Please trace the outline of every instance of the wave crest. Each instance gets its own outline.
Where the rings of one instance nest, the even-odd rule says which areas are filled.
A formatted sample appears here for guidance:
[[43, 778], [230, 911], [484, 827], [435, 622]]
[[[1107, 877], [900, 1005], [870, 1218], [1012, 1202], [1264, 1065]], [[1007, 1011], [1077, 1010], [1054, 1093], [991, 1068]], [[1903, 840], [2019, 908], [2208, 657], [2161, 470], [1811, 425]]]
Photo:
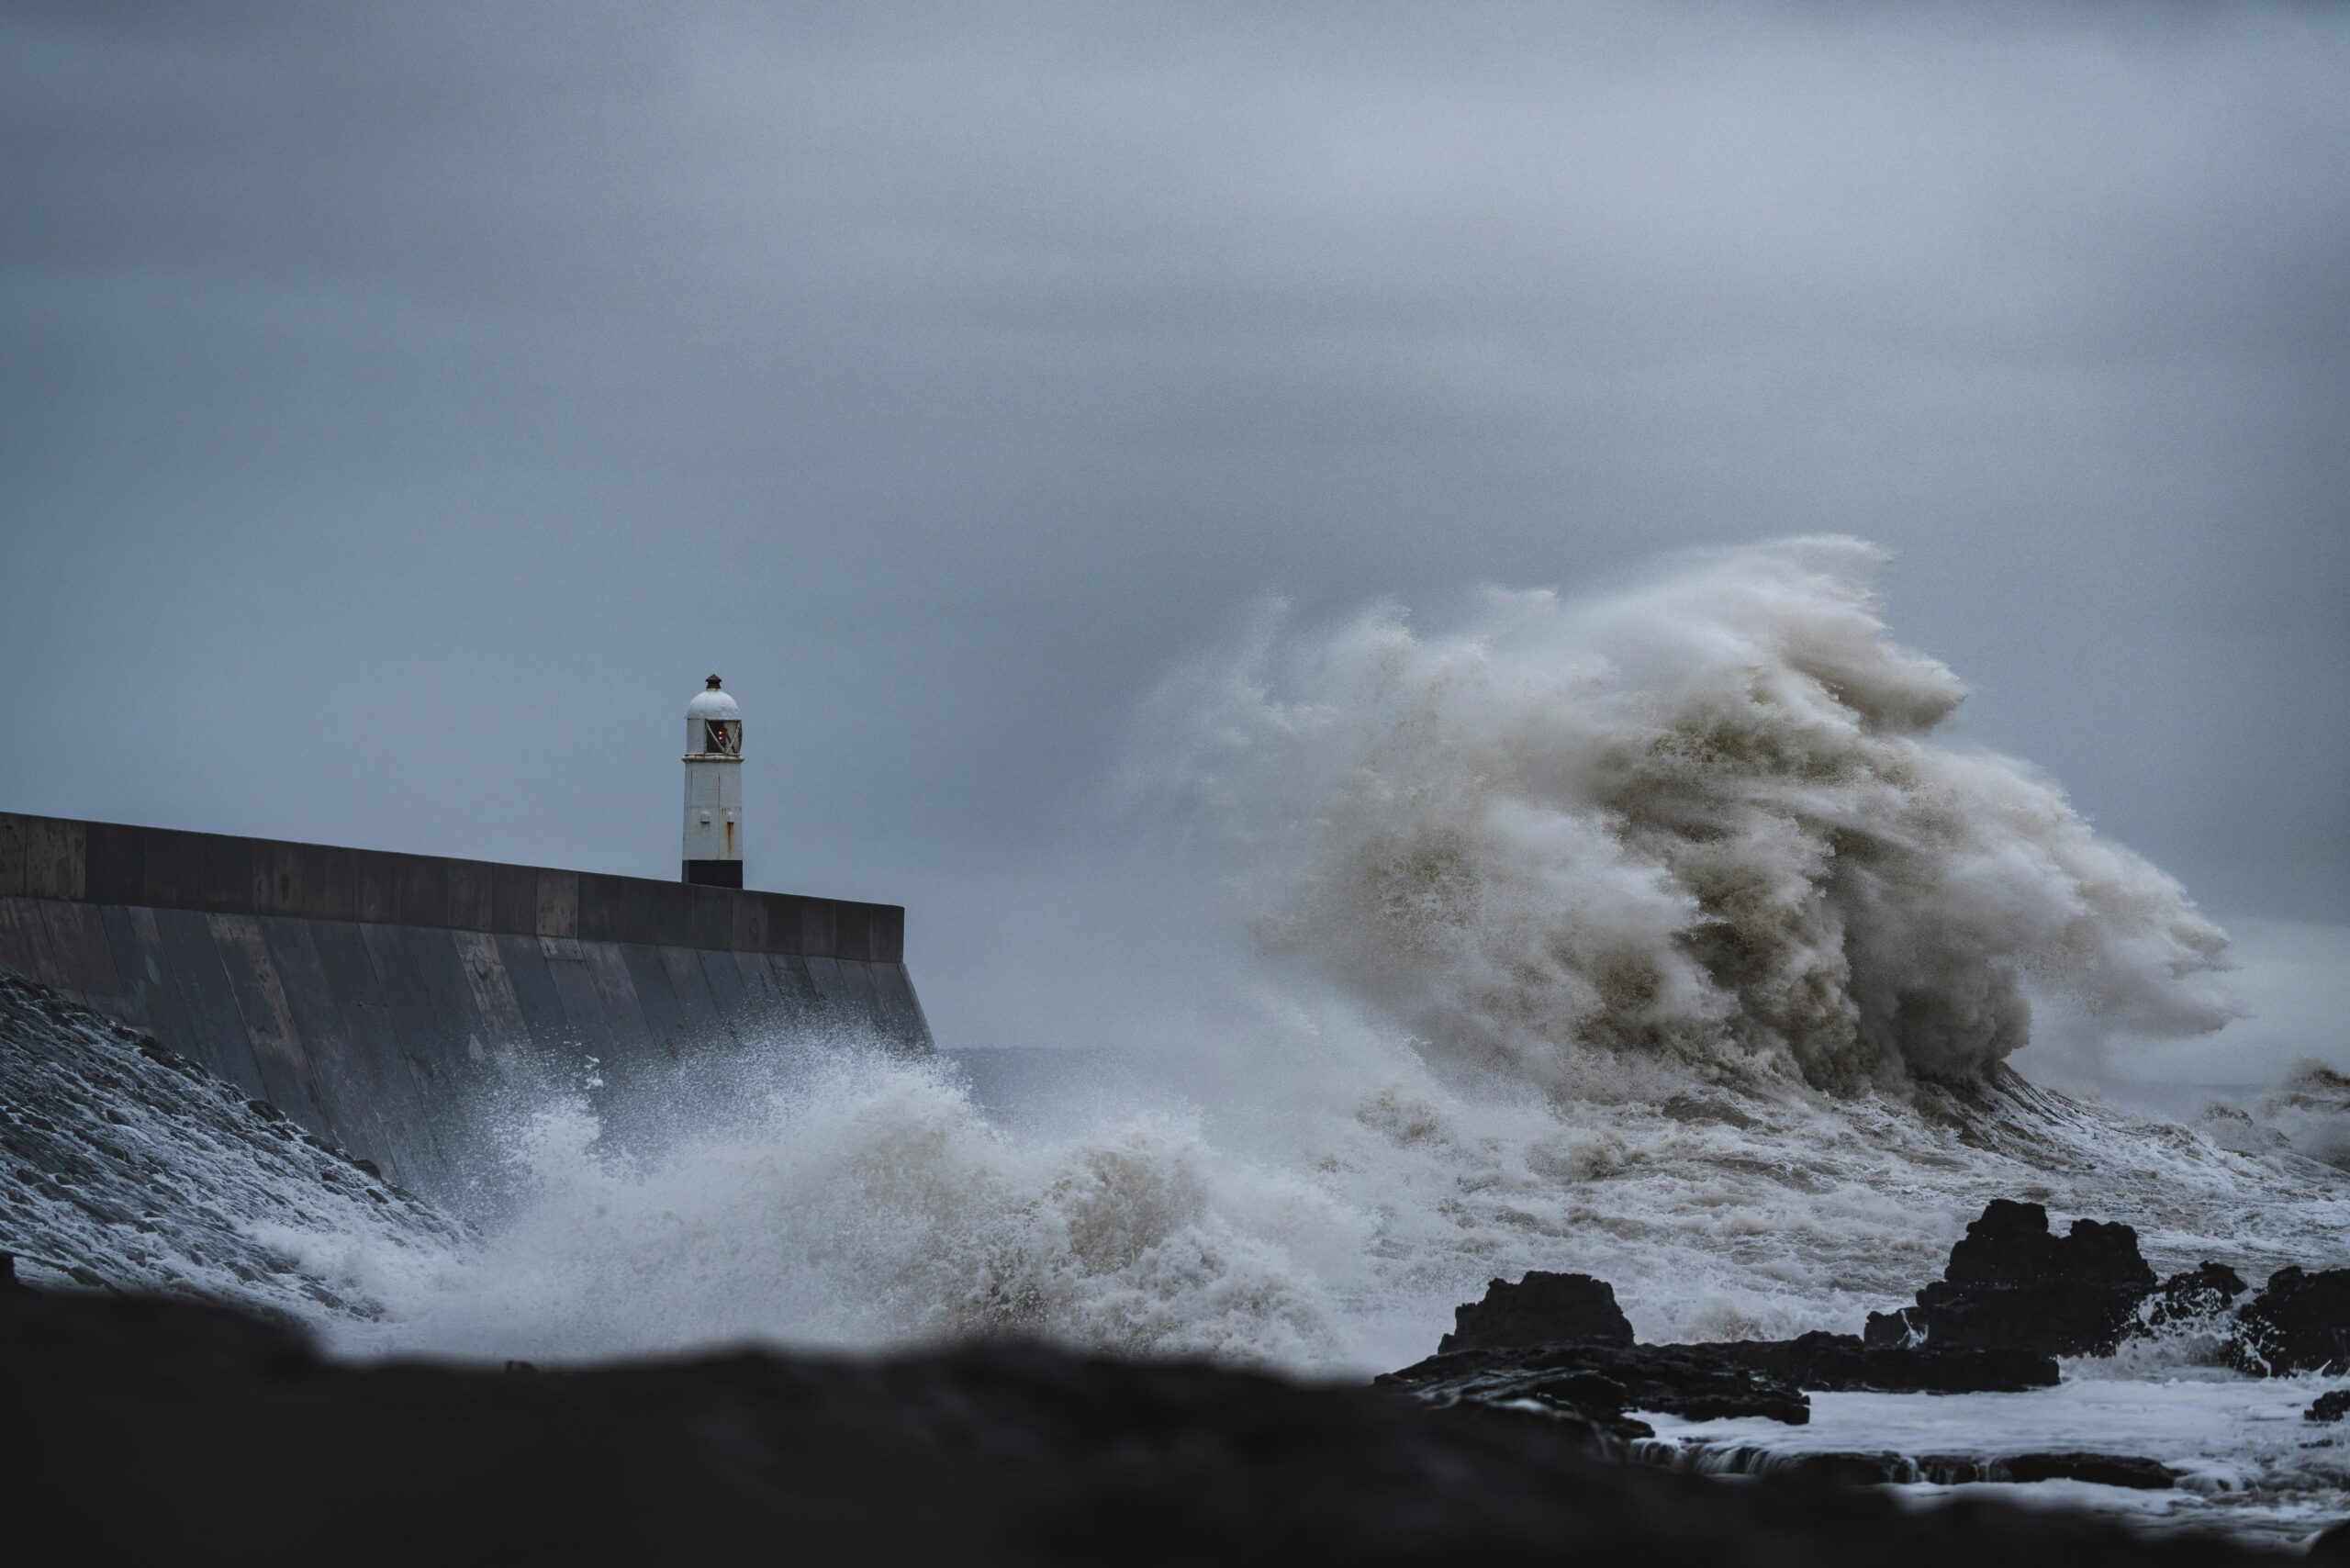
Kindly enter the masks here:
[[1586, 1090], [1595, 1058], [1681, 1064], [1709, 1076], [1790, 1074], [1829, 1090], [1981, 1072], [2031, 1038], [2033, 994], [2066, 997], [2102, 1029], [2152, 1036], [2210, 1031], [2233, 1014], [2215, 982], [2226, 940], [2172, 879], [2132, 851], [2098, 837], [2053, 781], [2020, 761], [1957, 744], [1942, 733], [1966, 690], [1946, 666], [1891, 640], [1874, 588], [1885, 553], [1854, 539], [1806, 538], [1693, 556], [1645, 587], [1581, 604], [1547, 591], [1487, 593], [1462, 625], [1427, 633], [1389, 603], [1323, 630], [1300, 630], [1275, 606], [1237, 649], [1171, 692], [1192, 715], [1181, 776], [1229, 847], [1233, 889], [1259, 935], [1397, 1015], [1439, 1053], [1553, 1087]]
[[[780, 1338], [861, 1349], [999, 1337], [1042, 1337], [1104, 1350], [1316, 1364], [1338, 1353], [1333, 1308], [1298, 1260], [1347, 1246], [1360, 1222], [1304, 1181], [1219, 1156], [1186, 1112], [1136, 1112], [1059, 1137], [1014, 1139], [993, 1126], [939, 1067], [829, 1044], [822, 1057], [778, 1044], [738, 1061], [740, 1082], [691, 1099], [704, 1129], [633, 1157], [610, 1146], [604, 1117], [575, 1096], [527, 1114], [506, 1147], [517, 1168], [512, 1208], [486, 1242], [426, 1257], [289, 1232], [274, 1238], [326, 1275], [387, 1304], [393, 1327], [338, 1326], [353, 1349], [383, 1340], [410, 1350], [573, 1358], [639, 1351], [646, 1343], [704, 1344]], [[674, 1081], [647, 1089], [677, 1095]]]

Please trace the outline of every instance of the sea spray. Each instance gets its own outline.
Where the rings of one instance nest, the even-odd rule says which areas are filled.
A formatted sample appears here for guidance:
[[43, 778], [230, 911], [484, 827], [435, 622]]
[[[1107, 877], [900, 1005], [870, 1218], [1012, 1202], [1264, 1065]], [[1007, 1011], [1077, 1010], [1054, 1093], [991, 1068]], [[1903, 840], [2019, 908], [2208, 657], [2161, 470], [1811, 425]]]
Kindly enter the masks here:
[[1326, 630], [1298, 630], [1277, 607], [1239, 646], [1176, 681], [1157, 705], [1181, 750], [1158, 772], [1175, 798], [1192, 801], [1223, 838], [1238, 909], [1270, 950], [1302, 959], [1393, 1015], [1431, 1049], [1553, 1092], [1587, 1092], [1605, 1078], [1598, 1056], [1666, 1061], [1702, 1077], [1791, 1077], [1835, 1090], [1981, 1071], [2030, 1039], [2033, 994], [2072, 1005], [2107, 1032], [2154, 1036], [2218, 1029], [2232, 1012], [2216, 980], [2225, 940], [2168, 875], [2092, 831], [2053, 782], [2022, 762], [1951, 742], [1943, 734], [1965, 690], [1949, 668], [1891, 640], [1873, 583], [1884, 554], [1852, 539], [1804, 539], [1690, 556], [1646, 586], [1595, 600], [1494, 590], [1457, 626], [1422, 631], [1399, 606], [1376, 606]]
[[310, 1264], [398, 1304], [397, 1324], [343, 1327], [349, 1345], [575, 1359], [682, 1344], [778, 1341], [870, 1350], [978, 1338], [1047, 1338], [1111, 1352], [1202, 1355], [1296, 1365], [1326, 1362], [1342, 1349], [1336, 1316], [1317, 1279], [1366, 1239], [1366, 1224], [1305, 1181], [1220, 1156], [1183, 1108], [1131, 1115], [1079, 1136], [1014, 1139], [989, 1124], [946, 1070], [871, 1048], [820, 1058], [783, 1047], [746, 1062], [743, 1091], [726, 1103], [701, 1102], [714, 1125], [649, 1154], [604, 1148], [599, 1120], [580, 1098], [565, 1099], [527, 1120], [511, 1148], [518, 1196], [509, 1217], [486, 1243], [430, 1260], [314, 1246]]
[[465, 1241], [461, 1225], [303, 1132], [291, 1119], [140, 1034], [4, 969], [0, 971], [0, 1249], [16, 1254], [20, 1276], [34, 1286], [225, 1301], [271, 1316], [352, 1320], [379, 1312], [382, 1305], [352, 1287], [348, 1270], [307, 1271], [300, 1260], [321, 1250], [364, 1255], [390, 1271], [446, 1258]]
[[344, 1349], [561, 1359], [748, 1341], [872, 1350], [975, 1337], [1034, 1337], [1127, 1354], [1197, 1354], [1302, 1371], [1370, 1372], [1416, 1360], [1488, 1278], [1550, 1267], [1608, 1278], [1643, 1337], [1666, 1341], [1849, 1330], [1934, 1277], [1964, 1222], [1993, 1196], [2033, 1197], [2062, 1214], [2129, 1218], [2163, 1271], [2216, 1258], [2257, 1279], [2283, 1262], [2331, 1258], [2350, 1228], [2350, 1187], [2291, 1153], [2233, 1155], [2189, 1129], [2148, 1123], [2013, 1081], [1838, 1098], [1796, 1084], [1774, 1093], [1698, 1086], [1650, 1104], [1464, 1092], [1419, 1070], [1399, 1044], [1393, 1071], [1286, 1112], [1184, 1103], [1148, 1092], [1078, 1105], [1011, 1134], [990, 1121], [942, 1067], [873, 1054], [818, 1067], [780, 1040], [752, 1047], [735, 1102], [701, 1101], [711, 1126], [663, 1148], [614, 1148], [583, 1102], [550, 1104], [516, 1135], [513, 1211], [476, 1240], [433, 1249], [387, 1245], [377, 1234], [262, 1225], [270, 1247], [341, 1295], [384, 1304], [377, 1320], [321, 1319]]
[[[2229, 1016], [2215, 980], [2223, 941], [2168, 876], [2094, 834], [2046, 778], [1944, 734], [1964, 690], [1951, 671], [1890, 639], [1872, 584], [1881, 555], [1854, 541], [1804, 540], [1689, 558], [1635, 589], [1579, 604], [1548, 593], [1494, 594], [1454, 630], [1426, 632], [1389, 607], [1315, 632], [1274, 617], [1167, 687], [1150, 708], [1137, 839], [1204, 827], [1241, 941], [1195, 936], [1154, 951], [1180, 984], [1146, 994], [1104, 1030], [1120, 1092], [1041, 1087], [1010, 1122], [992, 1122], [937, 1068], [779, 1032], [586, 1105], [560, 1099], [506, 1139], [515, 1204], [485, 1241], [425, 1268], [346, 1258], [353, 1286], [397, 1305], [351, 1342], [548, 1356], [751, 1338], [864, 1349], [1004, 1333], [1141, 1353], [1203, 1353], [1307, 1369], [1373, 1369], [1416, 1357], [1486, 1278], [1545, 1266], [1606, 1276], [1648, 1338], [1716, 1338], [1849, 1328], [1931, 1276], [1964, 1218], [1998, 1195], [2133, 1222], [2165, 1268], [2220, 1256], [2248, 1272], [2337, 1249], [2350, 1210], [2332, 1175], [2283, 1149], [2239, 1149], [2032, 1088], [1998, 1064], [2029, 1036], [2032, 1004], [2068, 1003], [2121, 1035], [2210, 1029]], [[1140, 855], [1112, 879], [1134, 903], [1180, 903]]]

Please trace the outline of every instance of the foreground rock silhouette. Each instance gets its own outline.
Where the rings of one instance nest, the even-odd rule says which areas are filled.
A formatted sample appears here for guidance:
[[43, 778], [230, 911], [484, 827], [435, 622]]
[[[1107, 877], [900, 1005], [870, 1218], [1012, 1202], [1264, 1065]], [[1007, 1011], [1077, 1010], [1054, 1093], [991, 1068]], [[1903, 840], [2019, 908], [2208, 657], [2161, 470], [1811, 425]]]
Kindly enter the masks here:
[[1369, 1389], [1307, 1386], [1204, 1365], [1128, 1365], [1035, 1349], [991, 1348], [871, 1362], [752, 1354], [571, 1372], [327, 1363], [290, 1331], [216, 1308], [147, 1301], [63, 1300], [18, 1291], [0, 1298], [0, 1387], [7, 1388], [12, 1539], [67, 1540], [79, 1559], [319, 1562], [777, 1560], [805, 1563], [1284, 1563], [1312, 1561], [1745, 1564], [1903, 1562], [1907, 1568], [2264, 1562], [2216, 1540], [2143, 1538], [2083, 1516], [1963, 1502], [1920, 1513], [1872, 1492], [1795, 1482], [1731, 1486], [1601, 1458], [1550, 1424], [1460, 1418]]

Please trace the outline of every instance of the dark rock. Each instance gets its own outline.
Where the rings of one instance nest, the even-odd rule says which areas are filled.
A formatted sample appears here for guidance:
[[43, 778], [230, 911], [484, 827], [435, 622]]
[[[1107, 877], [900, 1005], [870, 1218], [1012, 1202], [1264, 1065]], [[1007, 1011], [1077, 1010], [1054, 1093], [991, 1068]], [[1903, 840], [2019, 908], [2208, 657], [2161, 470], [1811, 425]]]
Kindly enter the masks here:
[[25, 1287], [16, 1274], [16, 1258], [13, 1252], [0, 1251], [0, 1296], [25, 1291]]
[[1863, 1340], [1867, 1347], [1889, 1349], [1923, 1346], [1925, 1336], [1922, 1316], [1915, 1307], [1902, 1307], [1885, 1313], [1873, 1312], [1868, 1315], [1863, 1327]]
[[1201, 1364], [1126, 1364], [1006, 1345], [879, 1361], [746, 1354], [515, 1378], [492, 1368], [325, 1362], [297, 1335], [225, 1312], [174, 1304], [20, 1296], [0, 1305], [0, 1378], [14, 1434], [7, 1467], [11, 1541], [69, 1539], [91, 1560], [388, 1562], [461, 1561], [696, 1562], [786, 1558], [809, 1564], [1223, 1564], [1475, 1562], [1479, 1568], [1576, 1562], [1746, 1568], [1898, 1562], [1908, 1568], [2100, 1568], [2104, 1564], [2253, 1564], [2272, 1559], [2205, 1538], [2141, 1536], [2112, 1521], [1990, 1501], [1919, 1514], [1878, 1493], [1762, 1478], [1739, 1486], [1595, 1457], [1540, 1421], [1446, 1417], [1369, 1388], [1315, 1387]]
[[2096, 1452], [2065, 1451], [2016, 1454], [1905, 1454], [1893, 1450], [1785, 1450], [1757, 1445], [1693, 1445], [1674, 1450], [1651, 1443], [1640, 1450], [1642, 1457], [1707, 1473], [1802, 1479], [1845, 1484], [1930, 1484], [1951, 1486], [1984, 1484], [2071, 1480], [2136, 1489], [2166, 1489], [2176, 1485], [2179, 1473], [2148, 1457]]
[[1628, 1439], [1651, 1436], [1652, 1430], [1626, 1413], [1642, 1409], [1697, 1421], [1756, 1416], [1800, 1426], [1809, 1421], [1809, 1402], [1799, 1389], [1768, 1373], [1709, 1353], [1707, 1347], [1621, 1346], [1585, 1342], [1447, 1351], [1376, 1381], [1378, 1385], [1405, 1392], [1438, 1408], [1505, 1408], [1573, 1417], [1611, 1437]]
[[2338, 1388], [2321, 1394], [2304, 1413], [2304, 1419], [2317, 1423], [2332, 1423], [2350, 1417], [2350, 1388]]
[[2026, 1350], [1975, 1346], [1872, 1346], [1857, 1337], [1814, 1332], [1788, 1341], [1727, 1342], [1680, 1347], [1769, 1374], [1803, 1390], [1813, 1392], [1958, 1393], [2018, 1392], [2056, 1385], [2061, 1372], [2053, 1358]]
[[2173, 1275], [2165, 1280], [2153, 1299], [2146, 1323], [2153, 1329], [2192, 1327], [2215, 1325], [2249, 1286], [2232, 1269], [2206, 1260], [2196, 1269]]
[[2350, 1372], [2350, 1268], [2308, 1272], [2298, 1267], [2288, 1267], [2272, 1273], [2265, 1289], [2236, 1316], [2236, 1339], [2230, 1360], [2241, 1369], [2266, 1375]]
[[1870, 1344], [1856, 1337], [1811, 1332], [1795, 1339], [1655, 1346], [1636, 1344], [1609, 1283], [1585, 1275], [1534, 1271], [1516, 1285], [1494, 1280], [1482, 1302], [1457, 1308], [1455, 1331], [1444, 1337], [1436, 1356], [1377, 1381], [1453, 1415], [1551, 1421], [1603, 1445], [1652, 1435], [1631, 1412], [1645, 1411], [1699, 1421], [1754, 1416], [1800, 1426], [1810, 1419], [1806, 1390], [1894, 1392], [2018, 1392], [2056, 1384], [2059, 1368], [2047, 1355], [2010, 1347], [1959, 1344]]
[[2053, 1356], [2109, 1354], [2137, 1326], [2140, 1305], [2155, 1288], [2155, 1276], [2139, 1253], [2135, 1230], [2125, 1225], [2077, 1219], [2063, 1238], [2051, 1233], [2042, 1205], [1995, 1199], [1953, 1248], [1942, 1279], [1919, 1291], [1915, 1306], [1871, 1316], [1863, 1338], [1869, 1345], [1889, 1348], [1925, 1344], [2018, 1350]]
[[1810, 1419], [1807, 1392], [2018, 1392], [2055, 1385], [2060, 1372], [2054, 1360], [2028, 1352], [1970, 1347], [1869, 1348], [1854, 1338], [1822, 1333], [1790, 1340], [1630, 1347], [1587, 1343], [1447, 1351], [1378, 1381], [1442, 1408], [1481, 1407], [1572, 1418], [1606, 1438], [1631, 1439], [1651, 1435], [1630, 1412], [1655, 1412], [1696, 1421], [1755, 1416], [1801, 1426]]
[[1776, 1452], [1756, 1449], [1741, 1453], [1737, 1462], [1723, 1465], [1713, 1473], [1762, 1475], [1783, 1482], [1796, 1481], [1809, 1484], [1845, 1487], [1911, 1483], [1919, 1479], [1915, 1464], [1897, 1452], [1887, 1450], [1799, 1450]]
[[2126, 1488], [2153, 1490], [2172, 1488], [2179, 1473], [2156, 1461], [2143, 1457], [2084, 1451], [2065, 1451], [2003, 1456], [1993, 1462], [1984, 1479], [2021, 1483], [2066, 1480]]
[[1584, 1274], [1531, 1271], [1515, 1284], [1499, 1279], [1492, 1280], [1482, 1301], [1456, 1307], [1456, 1329], [1441, 1338], [1438, 1352], [1572, 1342], [1630, 1346], [1635, 1342], [1634, 1330], [1617, 1305], [1611, 1284]]
[[2043, 1205], [1994, 1199], [1952, 1250], [1943, 1279], [1954, 1286], [2037, 1288], [2057, 1281], [2147, 1292], [2156, 1280], [2139, 1252], [2134, 1229], [2125, 1225], [2076, 1219], [2064, 1238], [2052, 1235]]

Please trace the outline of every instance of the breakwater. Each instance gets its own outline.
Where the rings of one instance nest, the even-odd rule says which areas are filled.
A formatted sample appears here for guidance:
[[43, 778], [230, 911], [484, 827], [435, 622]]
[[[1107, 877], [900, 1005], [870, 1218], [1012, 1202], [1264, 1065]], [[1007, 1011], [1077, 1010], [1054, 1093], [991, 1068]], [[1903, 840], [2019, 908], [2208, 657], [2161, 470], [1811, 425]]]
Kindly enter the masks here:
[[595, 1075], [615, 1085], [666, 1060], [738, 1047], [785, 1030], [878, 1038], [906, 1051], [928, 1052], [931, 1037], [904, 962], [904, 911], [893, 906], [431, 857], [0, 813], [0, 964], [155, 1037], [397, 1182], [430, 1195], [456, 1195], [468, 1138], [485, 1105], [518, 1081]]

